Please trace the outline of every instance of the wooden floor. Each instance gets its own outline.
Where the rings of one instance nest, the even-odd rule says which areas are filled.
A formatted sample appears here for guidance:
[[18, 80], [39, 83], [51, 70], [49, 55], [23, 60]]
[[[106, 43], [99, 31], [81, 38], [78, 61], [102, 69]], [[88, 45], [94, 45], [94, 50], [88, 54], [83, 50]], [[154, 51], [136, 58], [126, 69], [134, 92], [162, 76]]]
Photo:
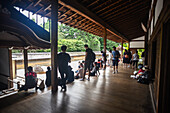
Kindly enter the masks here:
[[101, 75], [98, 77], [92, 77], [90, 81], [81, 81], [77, 80], [73, 83], [68, 85], [68, 89], [67, 92], [60, 92], [60, 90], [54, 95], [52, 95], [50, 89], [43, 92], [34, 93], [32, 90], [26, 93], [24, 92], [19, 93], [10, 97], [5, 98], [0, 100], [0, 113], [153, 113], [152, 108], [148, 85], [140, 84], [135, 80], [129, 77], [132, 72], [132, 69], [127, 69], [119, 68], [119, 74], [112, 74], [112, 70], [109, 68], [107, 68], [106, 71], [101, 70]]

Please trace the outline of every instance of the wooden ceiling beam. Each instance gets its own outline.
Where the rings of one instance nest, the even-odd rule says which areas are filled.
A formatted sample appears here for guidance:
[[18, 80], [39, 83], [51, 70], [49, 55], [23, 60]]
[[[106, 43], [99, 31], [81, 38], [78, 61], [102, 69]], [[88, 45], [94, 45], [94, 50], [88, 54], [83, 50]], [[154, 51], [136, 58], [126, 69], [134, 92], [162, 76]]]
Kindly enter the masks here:
[[26, 7], [22, 9], [22, 11], [27, 9], [28, 8], [33, 5], [33, 2], [31, 2], [31, 3], [26, 6]]
[[[103, 15], [108, 13], [120, 7], [122, 7], [122, 5], [124, 5], [128, 3], [130, 1], [127, 1], [123, 3], [112, 8], [100, 14], [99, 15], [99, 16], [103, 16]], [[115, 5], [114, 3], [113, 5]], [[98, 13], [97, 11], [96, 13]], [[119, 1], [118, 0], [118, 2], [119, 2]], [[116, 1], [116, 3], [117, 3], [117, 2]], [[112, 4], [111, 3], [111, 5], [112, 5]], [[99, 9], [99, 11], [100, 11], [100, 10]]]
[[44, 11], [49, 10], [47, 9], [51, 8], [51, 4], [49, 4], [45, 9], [44, 7]]
[[[111, 4], [106, 7], [101, 9], [102, 10], [97, 11], [96, 13], [100, 13], [100, 12], [113, 6], [117, 4], [123, 0], [119, 0]], [[106, 13], [111, 11], [113, 9], [111, 9], [106, 11], [102, 14], [100, 15], [102, 15]], [[120, 6], [119, 4], [118, 6]], [[129, 1], [128, 0], [128, 2], [129, 2]], [[122, 4], [121, 3], [121, 5], [122, 5]], [[114, 8], [115, 8], [115, 7], [114, 6]]]
[[75, 0], [70, 0], [72, 1], [68, 0], [61, 0], [58, 2], [62, 5], [67, 6], [65, 7], [69, 8], [75, 12], [79, 13], [81, 15], [84, 17], [85, 17], [95, 23], [102, 27], [106, 27], [108, 31], [113, 32], [111, 33], [117, 36], [117, 37], [122, 38], [127, 41], [130, 39], [128, 39], [117, 31], [112, 27], [100, 18], [95, 14], [85, 7], [83, 6]]
[[15, 4], [17, 0], [13, 0], [11, 4]]
[[109, 0], [105, 1], [105, 2], [101, 4], [96, 7], [95, 7], [92, 9], [93, 11], [102, 6], [108, 3], [109, 2], [111, 1]]
[[39, 1], [35, 2], [34, 7], [35, 7], [43, 0], [37, 0]]
[[66, 14], [67, 13], [71, 11], [69, 10], [65, 11], [67, 12], [62, 12], [64, 13], [60, 15], [59, 18]]
[[[137, 0], [136, 1], [130, 4], [127, 5], [117, 10], [116, 10], [108, 14], [108, 15], [104, 16], [104, 18], [108, 19], [109, 18], [110, 19], [112, 16], [109, 15], [113, 15], [114, 16], [116, 12], [119, 12], [119, 11], [123, 10], [122, 12], [125, 12], [128, 11], [129, 9], [133, 9], [133, 8], [138, 6], [144, 3], [141, 0]], [[133, 4], [134, 6], [132, 6]], [[127, 10], [126, 8], [128, 8]], [[129, 8], [128, 8], [129, 7]], [[120, 12], [121, 13], [121, 12]], [[108, 18], [107, 18], [108, 17]]]
[[38, 13], [39, 12], [45, 8], [43, 7], [37, 10], [37, 11], [33, 13], [33, 15]]
[[91, 3], [86, 7], [89, 7], [98, 2], [100, 0], [95, 0], [95, 1]]
[[[134, 10], [133, 15], [131, 11], [129, 12], [124, 15], [116, 16], [116, 17], [112, 19], [107, 21], [108, 22], [111, 24], [113, 23], [114, 24], [118, 24], [122, 22], [130, 21], [136, 18], [135, 14], [138, 14], [143, 15], [147, 13], [142, 11], [146, 9], [149, 7], [143, 7], [145, 8], [140, 8], [140, 10], [135, 11]], [[131, 15], [128, 14], [131, 13]]]

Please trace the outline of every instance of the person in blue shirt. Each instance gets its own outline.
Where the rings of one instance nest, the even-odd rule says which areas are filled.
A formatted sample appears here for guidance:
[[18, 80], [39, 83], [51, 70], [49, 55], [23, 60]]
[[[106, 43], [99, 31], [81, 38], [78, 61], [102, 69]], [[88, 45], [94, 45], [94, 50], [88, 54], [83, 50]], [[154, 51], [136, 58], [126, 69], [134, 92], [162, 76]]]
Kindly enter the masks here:
[[[117, 51], [115, 46], [113, 46], [112, 56], [113, 64], [112, 62], [113, 68], [113, 74], [118, 73], [118, 62], [120, 55], [119, 51]], [[116, 71], [115, 69], [116, 66]]]

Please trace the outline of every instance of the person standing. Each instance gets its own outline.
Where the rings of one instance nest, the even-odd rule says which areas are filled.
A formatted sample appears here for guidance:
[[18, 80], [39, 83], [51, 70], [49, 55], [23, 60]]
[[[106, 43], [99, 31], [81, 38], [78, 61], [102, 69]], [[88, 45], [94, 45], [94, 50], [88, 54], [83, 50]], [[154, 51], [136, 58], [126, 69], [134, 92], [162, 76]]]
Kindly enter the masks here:
[[106, 53], [102, 51], [101, 50], [102, 56], [103, 66], [103, 70], [107, 69], [106, 68], [106, 61], [107, 61], [106, 57]]
[[[112, 56], [113, 60], [113, 74], [118, 73], [118, 62], [120, 55], [119, 51], [117, 51], [115, 46], [113, 46]], [[116, 66], [116, 71], [115, 69]]]
[[111, 68], [112, 62], [112, 50], [109, 51], [108, 62], [108, 63]]
[[136, 53], [134, 53], [132, 57], [133, 61], [132, 69], [133, 67], [133, 70], [135, 65], [135, 69], [137, 69], [139, 57], [138, 52], [136, 49]]
[[130, 67], [132, 56], [130, 49], [129, 48], [127, 52], [128, 58], [128, 63], [127, 61], [128, 67]]
[[58, 62], [59, 72], [61, 76], [61, 84], [62, 90], [63, 88], [65, 92], [67, 90], [66, 83], [67, 78], [69, 74], [68, 70], [69, 66], [68, 68], [68, 63], [72, 62], [71, 61], [71, 58], [69, 54], [67, 53], [66, 52], [67, 46], [63, 45], [61, 48], [62, 52], [58, 54]]
[[124, 54], [123, 59], [124, 67], [127, 68], [128, 60], [129, 59], [128, 56], [129, 58], [128, 53], [126, 48]]
[[83, 78], [82, 77], [81, 81], [84, 81], [87, 69], [88, 69], [88, 73], [89, 71], [88, 75], [88, 79], [86, 80], [90, 81], [90, 66], [92, 62], [92, 51], [93, 53], [92, 49], [89, 48], [87, 44], [84, 45], [84, 46], [86, 50], [85, 57], [84, 71]]
[[141, 53], [143, 54], [141, 55], [142, 59], [143, 65], [145, 65], [145, 51]]
[[45, 83], [47, 87], [51, 86], [51, 70], [49, 66], [47, 68], [46, 75], [46, 79]]

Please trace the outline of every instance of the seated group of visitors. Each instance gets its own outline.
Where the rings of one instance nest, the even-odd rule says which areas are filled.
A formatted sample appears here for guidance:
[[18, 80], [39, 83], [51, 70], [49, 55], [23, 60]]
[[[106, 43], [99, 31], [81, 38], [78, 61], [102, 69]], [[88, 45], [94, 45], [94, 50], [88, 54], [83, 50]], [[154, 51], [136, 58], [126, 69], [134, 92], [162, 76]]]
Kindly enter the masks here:
[[[140, 83], [147, 84], [149, 83], [151, 79], [150, 80], [151, 76], [150, 78], [149, 67], [147, 66], [143, 67], [142, 63], [141, 65], [140, 63], [138, 67], [139, 70], [138, 71], [134, 71], [134, 75], [129, 76], [134, 79], [138, 79], [136, 80]], [[143, 70], [143, 68], [144, 68], [144, 69]]]
[[[85, 61], [80, 62], [79, 60], [78, 64], [79, 62], [78, 69], [74, 72], [76, 73], [75, 78], [75, 79], [82, 78], [83, 78], [84, 70], [84, 65]], [[91, 64], [90, 68], [90, 76], [93, 76], [100, 75], [99, 69], [99, 65], [96, 65], [99, 63], [95, 62], [92, 64]], [[88, 75], [89, 73], [85, 73]], [[87, 71], [87, 70], [86, 69], [86, 71]]]

